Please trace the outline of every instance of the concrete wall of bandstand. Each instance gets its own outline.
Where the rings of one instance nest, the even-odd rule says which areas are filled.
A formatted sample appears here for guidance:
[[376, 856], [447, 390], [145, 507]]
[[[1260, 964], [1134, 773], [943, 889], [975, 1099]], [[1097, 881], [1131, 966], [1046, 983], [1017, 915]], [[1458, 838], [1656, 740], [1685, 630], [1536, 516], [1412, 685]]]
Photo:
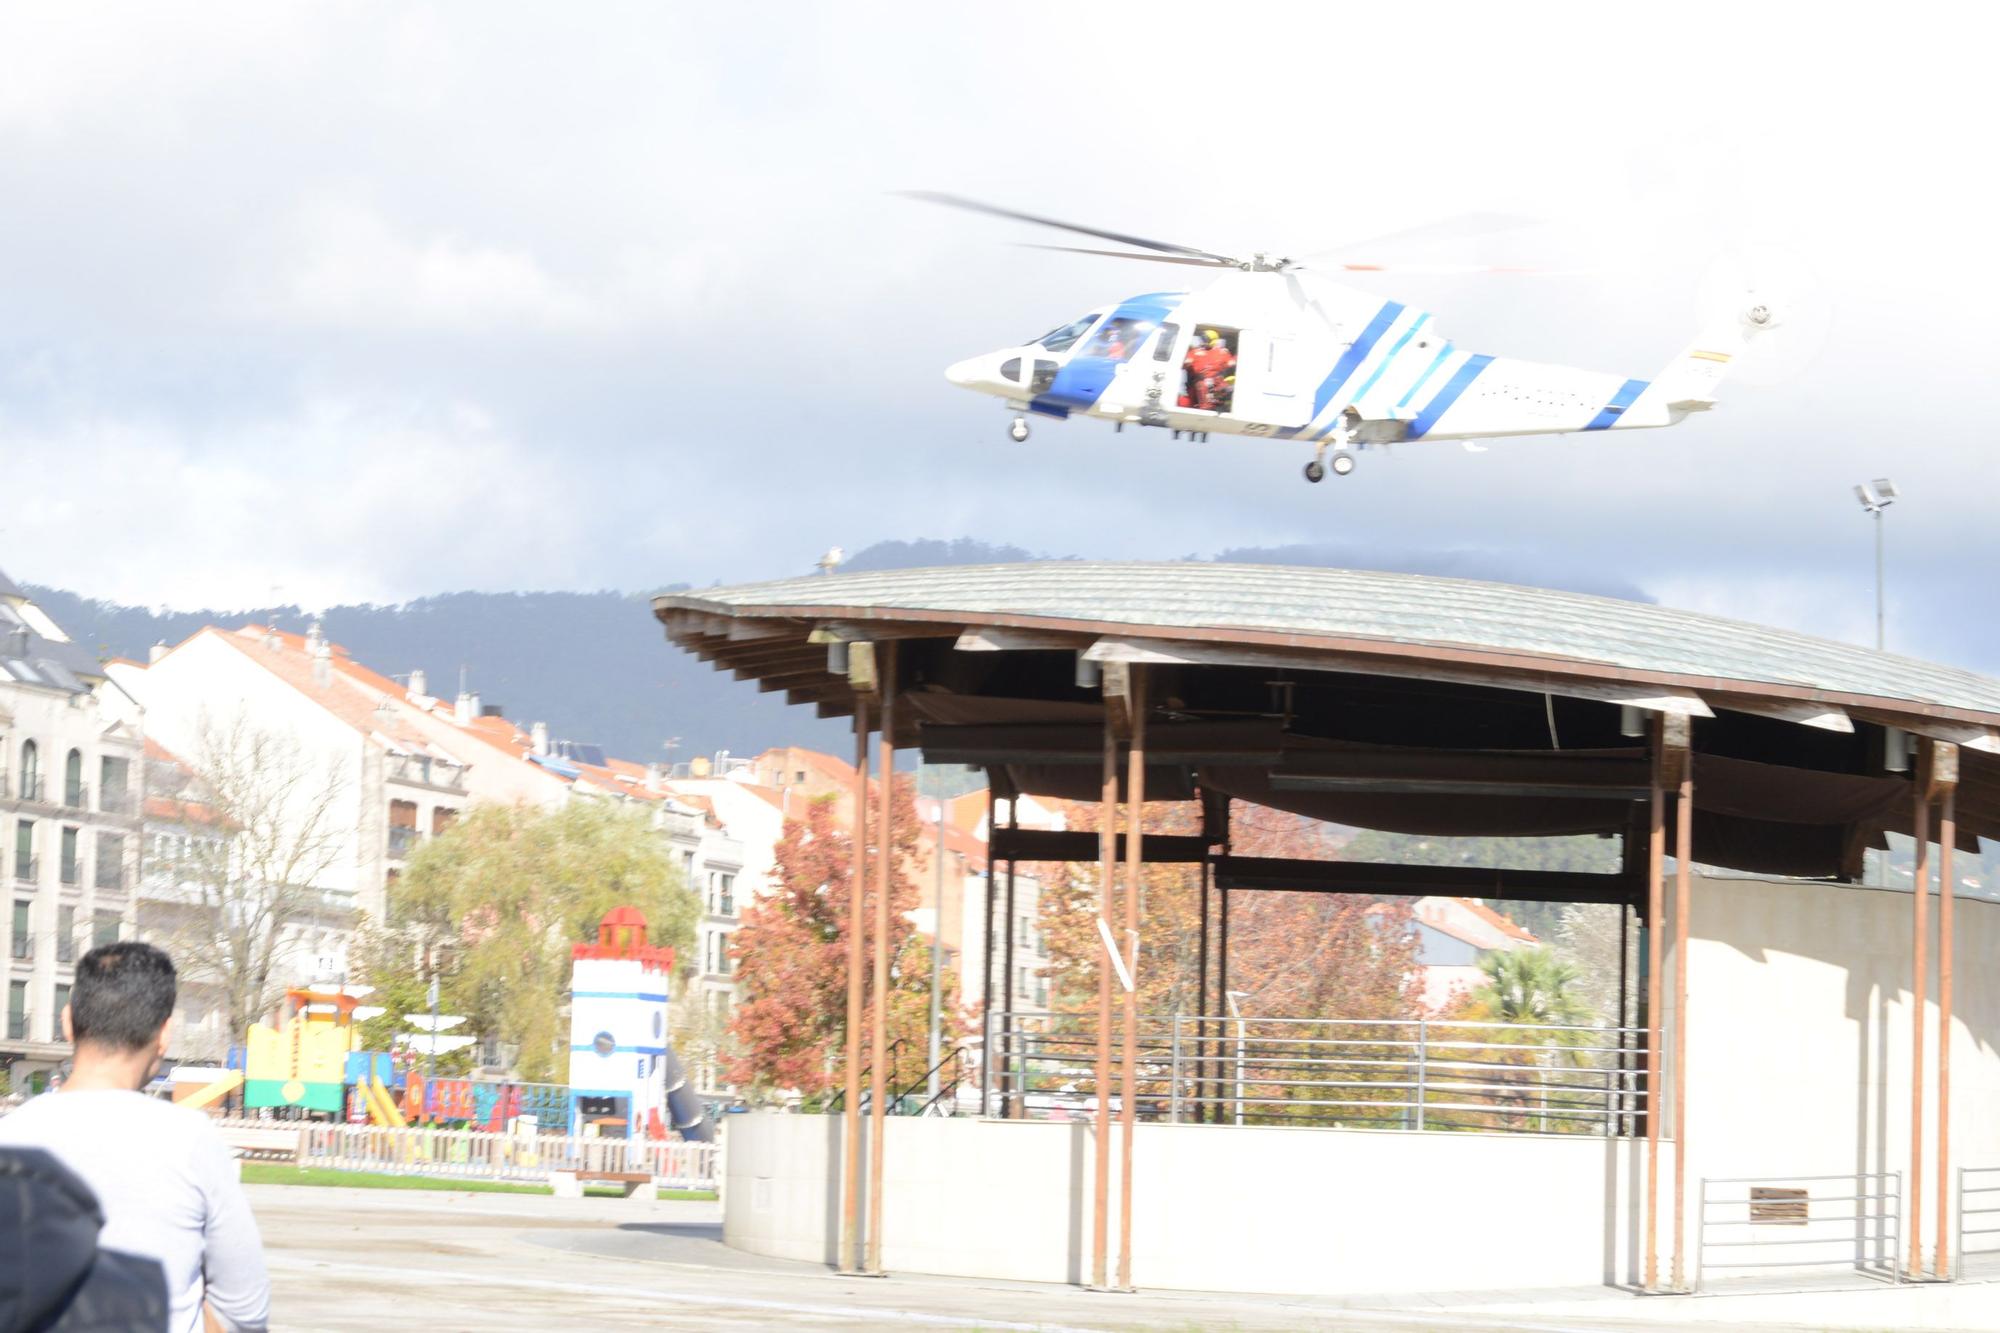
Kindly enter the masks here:
[[[1135, 1144], [1133, 1278], [1139, 1287], [1322, 1294], [1637, 1284], [1645, 1144], [1596, 1136], [1140, 1124]], [[1697, 1278], [1695, 1245], [1702, 1177], [1839, 1175], [1908, 1169], [1911, 1026], [1910, 893], [1861, 887], [1698, 878], [1690, 924], [1687, 1273]], [[887, 1270], [1075, 1283], [1088, 1281], [1093, 1137], [1086, 1123], [891, 1117], [886, 1123], [883, 1258]], [[725, 1240], [748, 1252], [833, 1264], [837, 1259], [840, 1116], [756, 1114], [734, 1118], [727, 1157]], [[2000, 952], [2000, 906], [1958, 898], [1952, 1164], [2000, 1167], [2000, 1118], [1986, 1113], [2000, 1093], [2000, 988], [1985, 980]], [[1671, 1142], [1661, 1156], [1661, 1272], [1671, 1251]], [[1935, 952], [1932, 948], [1926, 1065], [1935, 1115]], [[1929, 1249], [1934, 1199], [1927, 1187], [1921, 1215]]]

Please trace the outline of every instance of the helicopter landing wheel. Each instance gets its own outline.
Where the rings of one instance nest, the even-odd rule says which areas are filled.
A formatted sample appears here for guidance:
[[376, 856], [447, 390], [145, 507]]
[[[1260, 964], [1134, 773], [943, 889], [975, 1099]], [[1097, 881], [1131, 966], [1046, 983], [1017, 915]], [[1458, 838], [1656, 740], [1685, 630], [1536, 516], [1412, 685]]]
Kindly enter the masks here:
[[1345, 476], [1353, 472], [1356, 464], [1354, 457], [1350, 454], [1342, 452], [1334, 455], [1331, 466], [1336, 475]]
[[1320, 483], [1324, 478], [1327, 472], [1321, 462], [1316, 459], [1305, 464], [1303, 470], [1303, 474], [1306, 480], [1311, 483]]
[[1030, 430], [1028, 423], [1025, 418], [1016, 416], [1012, 422], [1008, 430], [1009, 437], [1016, 443], [1024, 442], [1029, 438]]

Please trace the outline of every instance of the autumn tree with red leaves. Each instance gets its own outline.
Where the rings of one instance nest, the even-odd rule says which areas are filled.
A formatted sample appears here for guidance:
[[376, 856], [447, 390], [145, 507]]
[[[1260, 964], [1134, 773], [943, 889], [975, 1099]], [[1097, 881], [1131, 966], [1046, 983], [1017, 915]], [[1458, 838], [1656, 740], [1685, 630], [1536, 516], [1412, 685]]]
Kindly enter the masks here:
[[[1231, 898], [1229, 986], [1245, 993], [1244, 1010], [1260, 1017], [1400, 1018], [1417, 1016], [1421, 986], [1409, 899], [1278, 891], [1236, 891]], [[1141, 1014], [1194, 1014], [1200, 1010], [1200, 868], [1186, 865], [1146, 865], [1141, 871], [1140, 946], [1136, 980]], [[1099, 867], [1095, 862], [1042, 866], [1041, 922], [1048, 942], [1054, 1007], [1076, 1013], [1095, 1008], [1101, 944], [1097, 929]], [[1331, 859], [1335, 852], [1326, 826], [1304, 817], [1238, 802], [1232, 807], [1232, 840], [1238, 854], [1306, 859]], [[1147, 835], [1198, 833], [1199, 808], [1190, 803], [1158, 802], [1144, 807]], [[1070, 829], [1096, 832], [1102, 807], [1078, 802], [1063, 808]], [[1210, 1015], [1226, 1012], [1212, 975], [1207, 1000]], [[1124, 867], [1117, 870], [1116, 927], [1122, 930]], [[1210, 948], [1217, 948], [1212, 918]]]
[[[848, 925], [852, 890], [852, 837], [835, 819], [832, 799], [810, 802], [802, 819], [788, 818], [776, 849], [771, 888], [746, 909], [731, 948], [744, 998], [728, 1025], [737, 1050], [724, 1065], [727, 1080], [759, 1093], [790, 1089], [816, 1101], [845, 1083]], [[893, 791], [895, 838], [889, 902], [890, 973], [886, 1038], [890, 1048], [887, 1079], [898, 1091], [920, 1082], [927, 1070], [931, 943], [913, 929], [909, 917], [920, 897], [908, 870], [921, 834], [908, 781], [897, 778]], [[945, 970], [942, 989], [943, 1040], [947, 1049], [969, 1031], [950, 969]], [[873, 960], [874, 905], [867, 903], [863, 956]], [[872, 850], [867, 871], [872, 885], [875, 866]], [[872, 961], [863, 980], [872, 986]]]

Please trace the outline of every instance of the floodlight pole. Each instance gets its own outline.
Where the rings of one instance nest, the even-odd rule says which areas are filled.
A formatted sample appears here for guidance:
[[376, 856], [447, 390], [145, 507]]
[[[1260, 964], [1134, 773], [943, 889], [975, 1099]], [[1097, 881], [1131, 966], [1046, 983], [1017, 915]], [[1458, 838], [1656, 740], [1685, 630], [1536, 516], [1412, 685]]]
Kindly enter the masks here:
[[1885, 649], [1885, 590], [1884, 567], [1884, 531], [1883, 520], [1885, 505], [1879, 505], [1871, 509], [1875, 531], [1876, 617], [1876, 647], [1879, 651]]

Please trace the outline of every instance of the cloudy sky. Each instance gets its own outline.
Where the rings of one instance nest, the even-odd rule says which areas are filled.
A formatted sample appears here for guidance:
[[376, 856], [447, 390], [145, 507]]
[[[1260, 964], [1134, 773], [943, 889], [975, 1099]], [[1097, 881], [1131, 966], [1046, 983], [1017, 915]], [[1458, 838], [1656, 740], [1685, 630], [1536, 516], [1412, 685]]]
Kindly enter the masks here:
[[[173, 606], [390, 600], [455, 589], [644, 587], [803, 573], [828, 545], [965, 535], [1053, 554], [1156, 557], [1313, 541], [1369, 552], [1451, 551], [1464, 564], [1627, 582], [1666, 602], [1865, 640], [1872, 631], [1871, 539], [1849, 486], [1887, 473], [1906, 494], [1890, 516], [1893, 645], [2000, 670], [1991, 588], [2000, 389], [1990, 373], [1996, 281], [1987, 192], [1989, 73], [1947, 9], [1854, 31], [1834, 7], [1533, 5], [702, 7], [697, 6], [257, 5], [11, 7], [0, 35], [0, 569], [107, 598]], [[1666, 432], [1513, 441], [1474, 455], [1448, 444], [1367, 455], [1355, 477], [1307, 487], [1291, 447], [1051, 422], [1014, 447], [1001, 404], [946, 385], [941, 367], [1187, 272], [1017, 249], [1026, 229], [893, 198], [896, 189], [941, 189], [1220, 250], [1308, 251], [1477, 211], [1540, 218], [1539, 225], [1418, 255], [1587, 267], [1589, 277], [1371, 279], [1374, 289], [1431, 307], [1461, 345], [1650, 378], [1695, 332], [1701, 280], [1719, 251], [1773, 245], [1819, 275], [1811, 300], [1833, 311], [1818, 358], [1730, 386], [1718, 411]]]

